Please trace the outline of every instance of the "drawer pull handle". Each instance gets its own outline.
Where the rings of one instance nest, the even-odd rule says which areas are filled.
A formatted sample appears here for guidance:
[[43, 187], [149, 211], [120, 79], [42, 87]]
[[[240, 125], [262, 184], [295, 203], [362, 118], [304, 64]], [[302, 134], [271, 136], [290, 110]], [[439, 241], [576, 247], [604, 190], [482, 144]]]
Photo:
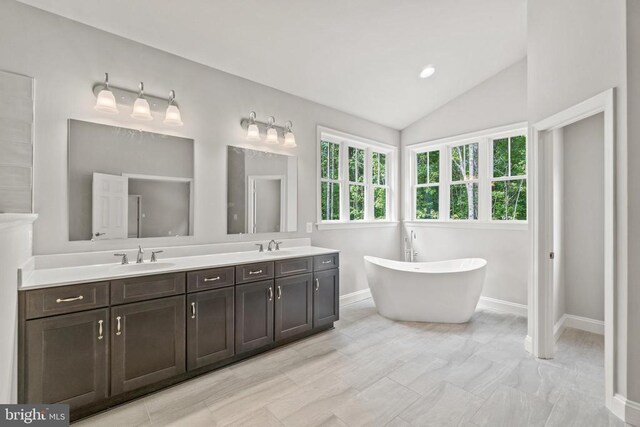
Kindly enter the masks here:
[[192, 302], [191, 305], [191, 309], [192, 313], [191, 318], [194, 319], [195, 319], [196, 315], [196, 306], [195, 302]]
[[98, 340], [102, 340], [103, 338], [103, 320], [99, 320], [98, 322], [99, 326], [99, 333]]
[[330, 264], [334, 262], [331, 260], [325, 260], [327, 261], [322, 261], [322, 264]]
[[220, 280], [222, 278], [219, 276], [215, 277], [209, 278], [203, 278], [204, 282], [208, 282]]
[[268, 289], [268, 300], [271, 301], [273, 300], [273, 290], [270, 286]]
[[318, 291], [319, 289], [319, 280], [317, 277], [315, 280], [315, 291]]
[[116, 321], [117, 319], [117, 328], [116, 335], [121, 335], [121, 316], [117, 316]]
[[277, 298], [280, 299], [282, 294], [281, 286], [277, 286]]
[[60, 298], [56, 299], [56, 303], [66, 302], [70, 302], [78, 300], [83, 300], [83, 296], [81, 295], [80, 295], [76, 297], [62, 298]]
[[261, 268], [260, 270], [254, 271], [249, 271], [249, 275], [252, 275], [259, 274], [263, 273], [263, 271]]

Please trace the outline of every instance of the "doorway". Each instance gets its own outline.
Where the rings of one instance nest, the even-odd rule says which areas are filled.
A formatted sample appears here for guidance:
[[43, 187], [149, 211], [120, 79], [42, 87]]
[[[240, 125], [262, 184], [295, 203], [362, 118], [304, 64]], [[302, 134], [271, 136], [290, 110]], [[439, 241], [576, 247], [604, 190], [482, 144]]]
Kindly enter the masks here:
[[602, 160], [603, 169], [602, 184], [603, 191], [602, 206], [602, 257], [600, 261], [602, 267], [604, 287], [604, 351], [605, 395], [606, 405], [610, 410], [614, 410], [614, 370], [616, 366], [614, 355], [614, 339], [615, 335], [614, 306], [615, 278], [614, 274], [615, 256], [615, 233], [614, 220], [615, 216], [614, 181], [615, 166], [614, 147], [614, 93], [611, 89], [531, 126], [531, 154], [530, 158], [531, 190], [529, 203], [531, 216], [531, 275], [529, 289], [529, 336], [526, 344], [529, 350], [537, 357], [546, 359], [554, 357], [556, 345], [554, 331], [556, 316], [554, 293], [554, 284], [558, 274], [555, 268], [554, 225], [554, 193], [554, 151], [558, 151], [555, 145], [561, 143], [565, 127], [600, 114], [602, 118], [602, 141], [604, 141]]

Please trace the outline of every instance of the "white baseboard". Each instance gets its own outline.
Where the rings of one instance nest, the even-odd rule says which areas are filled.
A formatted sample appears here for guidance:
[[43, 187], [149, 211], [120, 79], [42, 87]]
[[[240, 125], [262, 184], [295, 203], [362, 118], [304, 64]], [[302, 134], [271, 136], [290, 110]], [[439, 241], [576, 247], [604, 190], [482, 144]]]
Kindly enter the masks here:
[[633, 426], [640, 426], [640, 403], [629, 400], [625, 397], [619, 394], [615, 394], [613, 398], [611, 411], [619, 418], [628, 425]]
[[604, 322], [602, 321], [568, 314], [564, 314], [558, 322], [554, 326], [554, 339], [557, 341], [565, 328], [572, 328], [601, 335], [604, 335]]
[[369, 288], [361, 290], [340, 296], [340, 305], [342, 306], [354, 303], [360, 301], [364, 300], [372, 296]]
[[481, 296], [478, 305], [479, 308], [488, 309], [496, 311], [504, 312], [520, 316], [527, 317], [527, 306], [523, 304], [515, 303], [488, 297]]

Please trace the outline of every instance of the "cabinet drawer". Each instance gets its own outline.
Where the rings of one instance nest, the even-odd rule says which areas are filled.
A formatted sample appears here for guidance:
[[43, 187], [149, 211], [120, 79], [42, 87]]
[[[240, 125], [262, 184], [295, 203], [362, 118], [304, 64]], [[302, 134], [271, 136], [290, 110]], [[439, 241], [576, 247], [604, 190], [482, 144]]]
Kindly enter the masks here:
[[323, 255], [314, 257], [314, 270], [317, 271], [327, 270], [337, 268], [339, 267], [339, 256], [338, 252], [333, 254]]
[[167, 274], [141, 277], [129, 278], [118, 280], [111, 281], [111, 304], [114, 305], [157, 298], [167, 296], [181, 294], [185, 292], [185, 273], [177, 273], [173, 274]]
[[283, 277], [293, 275], [309, 273], [313, 272], [313, 260], [310, 256], [306, 258], [301, 258], [281, 260], [275, 262], [275, 277]]
[[259, 263], [236, 266], [236, 283], [241, 284], [261, 280], [270, 279], [274, 277], [274, 262], [263, 262]]
[[29, 319], [49, 316], [80, 311], [97, 308], [104, 307], [109, 304], [109, 282], [99, 282], [97, 283], [73, 285], [27, 291], [26, 296], [26, 318]]
[[234, 284], [234, 267], [226, 267], [224, 268], [220, 268], [197, 271], [187, 273], [187, 291], [192, 292], [202, 290], [219, 288], [232, 285]]

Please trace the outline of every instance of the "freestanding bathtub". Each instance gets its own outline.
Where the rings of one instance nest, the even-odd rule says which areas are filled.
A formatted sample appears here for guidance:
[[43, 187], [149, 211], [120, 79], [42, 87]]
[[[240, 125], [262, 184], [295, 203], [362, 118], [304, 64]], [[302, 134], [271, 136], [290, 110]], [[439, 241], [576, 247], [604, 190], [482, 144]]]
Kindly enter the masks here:
[[432, 262], [404, 262], [365, 256], [365, 269], [368, 282], [376, 307], [381, 315], [388, 318], [403, 321], [454, 323], [463, 323], [468, 322], [475, 310], [480, 297], [484, 282], [487, 261], [479, 258], [471, 258]]

